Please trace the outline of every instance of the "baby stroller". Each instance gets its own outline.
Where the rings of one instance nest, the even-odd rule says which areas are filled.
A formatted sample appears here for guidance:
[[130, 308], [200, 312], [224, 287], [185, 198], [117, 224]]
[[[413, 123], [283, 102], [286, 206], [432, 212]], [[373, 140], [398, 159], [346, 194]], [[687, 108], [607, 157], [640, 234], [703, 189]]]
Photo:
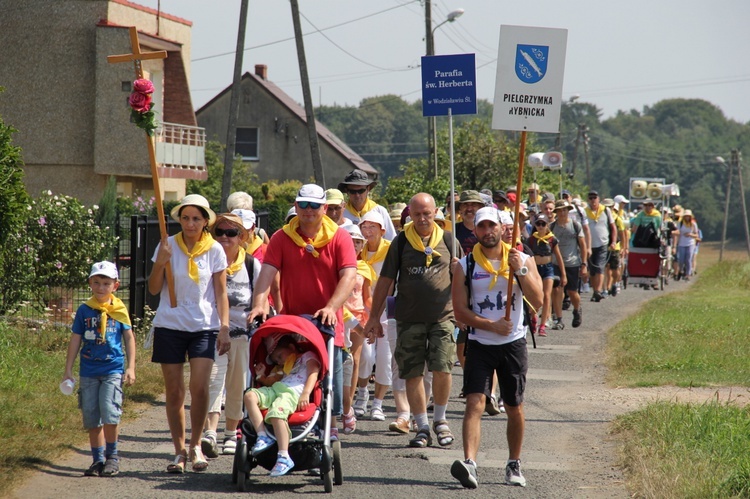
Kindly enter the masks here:
[[[294, 463], [293, 471], [319, 469], [326, 493], [332, 492], [333, 486], [343, 484], [340, 441], [336, 440], [332, 443], [330, 437], [333, 380], [331, 367], [333, 362], [334, 332], [333, 327], [321, 325], [320, 320], [305, 316], [278, 315], [267, 320], [252, 333], [250, 345], [250, 368], [251, 380], [255, 378], [255, 363], [266, 363], [267, 352], [264, 339], [270, 335], [279, 334], [299, 334], [297, 342], [301, 349], [317, 353], [321, 366], [319, 379], [311, 396], [311, 402], [306, 410], [293, 413], [288, 421], [292, 434], [289, 447], [289, 453]], [[271, 470], [276, 462], [277, 444], [273, 445], [257, 456], [252, 456], [250, 452], [256, 440], [256, 430], [246, 416], [241, 422], [238, 431], [238, 441], [232, 469], [232, 482], [236, 483], [239, 491], [246, 491], [250, 471], [258, 466]], [[273, 427], [266, 423], [266, 432], [273, 434]]]
[[627, 276], [622, 279], [627, 283], [629, 281], [630, 284], [639, 285], [645, 289], [664, 289], [664, 276], [661, 269], [663, 257], [659, 248], [646, 248], [630, 247], [627, 262]]

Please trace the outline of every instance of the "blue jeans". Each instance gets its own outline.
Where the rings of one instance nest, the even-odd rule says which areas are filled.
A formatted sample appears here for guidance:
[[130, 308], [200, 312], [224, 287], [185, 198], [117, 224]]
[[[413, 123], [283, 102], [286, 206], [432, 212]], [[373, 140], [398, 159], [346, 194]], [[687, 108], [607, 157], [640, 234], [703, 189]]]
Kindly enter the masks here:
[[677, 246], [677, 259], [679, 264], [679, 268], [684, 278], [692, 275], [692, 258], [693, 254], [694, 246]]
[[332, 393], [333, 397], [332, 416], [335, 417], [340, 417], [343, 413], [343, 352], [341, 347], [334, 347], [334, 364], [332, 367], [333, 371], [333, 389]]

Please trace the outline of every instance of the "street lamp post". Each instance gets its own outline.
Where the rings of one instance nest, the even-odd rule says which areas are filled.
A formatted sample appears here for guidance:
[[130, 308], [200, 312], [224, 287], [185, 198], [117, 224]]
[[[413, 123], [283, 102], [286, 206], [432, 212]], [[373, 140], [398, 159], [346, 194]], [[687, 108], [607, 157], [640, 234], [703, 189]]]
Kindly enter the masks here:
[[[445, 20], [433, 28], [432, 25], [431, 0], [425, 0], [426, 44], [426, 55], [431, 56], [435, 55], [434, 38], [434, 34], [437, 29], [446, 23], [453, 22], [464, 13], [464, 9], [457, 9], [450, 12]], [[437, 144], [436, 117], [432, 116], [428, 118], [428, 149], [429, 147], [428, 158], [432, 157], [435, 178], [438, 178]]]

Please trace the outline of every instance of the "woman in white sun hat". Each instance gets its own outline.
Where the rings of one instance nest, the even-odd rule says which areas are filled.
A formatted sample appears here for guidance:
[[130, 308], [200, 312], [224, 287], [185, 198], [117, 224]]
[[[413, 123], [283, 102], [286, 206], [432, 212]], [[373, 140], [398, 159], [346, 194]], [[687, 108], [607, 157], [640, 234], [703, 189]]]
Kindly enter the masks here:
[[[204, 471], [209, 467], [200, 446], [202, 434], [208, 411], [209, 380], [216, 350], [220, 354], [226, 353], [231, 345], [229, 334], [229, 310], [226, 285], [227, 258], [221, 245], [213, 239], [207, 228], [217, 219], [204, 196], [192, 194], [184, 197], [171, 212], [172, 218], [181, 224], [181, 232], [161, 241], [152, 259], [154, 263], [148, 282], [149, 293], [160, 295], [160, 302], [153, 321], [154, 331], [152, 362], [160, 363], [165, 383], [167, 420], [175, 450], [175, 459], [167, 468], [168, 473], [184, 473], [186, 461], [191, 460], [193, 471]], [[184, 403], [185, 398], [184, 367], [186, 356], [190, 366], [191, 426], [190, 452], [186, 452], [185, 443], [186, 429]], [[171, 306], [166, 277], [167, 263], [171, 266], [176, 298], [176, 307]]]

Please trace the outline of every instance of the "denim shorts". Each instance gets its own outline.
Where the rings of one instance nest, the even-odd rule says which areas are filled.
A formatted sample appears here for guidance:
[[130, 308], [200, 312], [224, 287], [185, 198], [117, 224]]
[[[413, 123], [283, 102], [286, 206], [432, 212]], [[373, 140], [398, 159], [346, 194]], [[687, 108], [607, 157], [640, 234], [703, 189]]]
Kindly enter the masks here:
[[119, 424], [122, 411], [123, 394], [122, 389], [122, 374], [118, 373], [99, 377], [81, 377], [79, 392], [79, 407], [82, 411], [84, 428], [89, 429], [94, 429], [106, 424], [115, 425]]
[[182, 364], [186, 362], [186, 354], [188, 360], [195, 358], [209, 358], [214, 360], [218, 331], [213, 330], [193, 332], [180, 331], [168, 328], [156, 327], [154, 331], [152, 362], [164, 364]]
[[542, 279], [553, 279], [555, 275], [553, 269], [553, 265], [551, 262], [545, 264], [537, 265], [537, 269]]

